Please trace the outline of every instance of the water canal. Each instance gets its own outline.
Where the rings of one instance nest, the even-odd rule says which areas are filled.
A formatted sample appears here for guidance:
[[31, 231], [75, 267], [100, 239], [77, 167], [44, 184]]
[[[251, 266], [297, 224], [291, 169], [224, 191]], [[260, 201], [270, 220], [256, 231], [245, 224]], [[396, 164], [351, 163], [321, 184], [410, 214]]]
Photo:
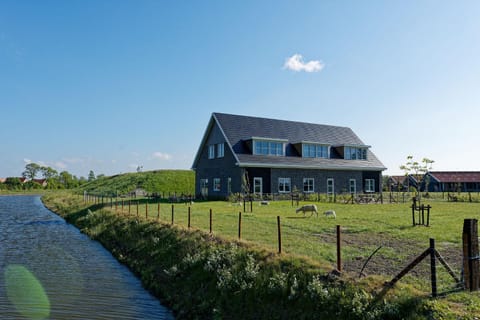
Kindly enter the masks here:
[[140, 281], [124, 266], [119, 263], [98, 243], [91, 240], [61, 218], [45, 208], [38, 196], [0, 196], [0, 319], [173, 319], [172, 314], [141, 286]]

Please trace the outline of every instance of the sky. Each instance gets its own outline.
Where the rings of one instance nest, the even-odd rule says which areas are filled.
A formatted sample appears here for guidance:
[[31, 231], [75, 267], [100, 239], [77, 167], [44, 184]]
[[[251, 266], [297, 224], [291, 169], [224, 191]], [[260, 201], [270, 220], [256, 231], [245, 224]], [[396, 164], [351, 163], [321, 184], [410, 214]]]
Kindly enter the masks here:
[[96, 174], [113, 175], [137, 170], [190, 169], [212, 112], [220, 112], [350, 127], [371, 149], [387, 168], [384, 175], [403, 174], [400, 168], [410, 154], [419, 161], [424, 157], [434, 160], [433, 170], [480, 170], [479, 124], [480, 120], [480, 1], [373, 1], [307, 1], [249, 0], [239, 1], [57, 0], [0, 0], [0, 177], [20, 176], [27, 164], [32, 162], [86, 177], [91, 169]]

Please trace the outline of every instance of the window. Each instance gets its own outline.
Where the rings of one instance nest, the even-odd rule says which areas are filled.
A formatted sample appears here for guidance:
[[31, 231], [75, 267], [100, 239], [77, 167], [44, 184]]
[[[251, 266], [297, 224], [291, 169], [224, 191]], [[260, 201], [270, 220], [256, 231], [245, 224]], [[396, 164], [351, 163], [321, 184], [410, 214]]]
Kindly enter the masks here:
[[224, 143], [219, 143], [221, 144], [217, 144], [217, 158], [221, 158], [224, 157]]
[[227, 184], [227, 191], [229, 195], [232, 193], [231, 188], [232, 184], [232, 180], [231, 177], [228, 177]]
[[367, 148], [351, 147], [344, 147], [344, 159], [351, 160], [366, 160], [367, 158]]
[[263, 190], [263, 185], [262, 187], [263, 181], [262, 177], [254, 177], [254, 188], [253, 190], [254, 194], [262, 194]]
[[354, 179], [350, 179], [349, 182], [349, 188], [350, 194], [355, 194], [356, 192], [356, 180]]
[[291, 189], [291, 179], [289, 178], [279, 178], [279, 180], [278, 189], [279, 193], [289, 193]]
[[264, 155], [283, 156], [284, 154], [284, 144], [281, 142], [270, 141], [262, 140], [254, 140], [253, 143], [254, 145], [253, 150], [254, 154], [259, 155]]
[[208, 158], [210, 159], [214, 159], [215, 157], [215, 145], [209, 145], [208, 150]]
[[373, 179], [365, 179], [365, 192], [375, 192], [375, 180]]
[[302, 144], [302, 156], [304, 157], [319, 158], [328, 158], [329, 156], [329, 146], [325, 145], [307, 144]]
[[328, 178], [327, 181], [327, 194], [334, 194], [334, 179], [332, 178]]
[[201, 194], [203, 197], [207, 197], [208, 195], [208, 179], [200, 179], [200, 188]]
[[214, 178], [213, 181], [213, 191], [217, 191], [217, 192], [221, 190], [221, 179], [219, 178]]
[[312, 178], [303, 178], [303, 192], [307, 193], [311, 193], [314, 192], [314, 179]]

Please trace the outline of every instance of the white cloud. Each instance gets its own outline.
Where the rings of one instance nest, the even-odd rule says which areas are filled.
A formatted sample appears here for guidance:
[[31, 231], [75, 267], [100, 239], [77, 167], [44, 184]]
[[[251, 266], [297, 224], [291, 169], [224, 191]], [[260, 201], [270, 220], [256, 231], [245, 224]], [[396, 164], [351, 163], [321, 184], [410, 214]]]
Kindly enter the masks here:
[[168, 154], [160, 152], [154, 152], [152, 156], [154, 158], [162, 160], [169, 160], [173, 157], [169, 154]]
[[54, 163], [54, 166], [59, 169], [65, 169], [69, 166], [67, 164], [61, 161], [58, 161]]
[[32, 160], [25, 158], [23, 159], [24, 163], [28, 164], [32, 162]]
[[298, 72], [302, 71], [309, 72], [317, 72], [321, 71], [324, 67], [325, 66], [321, 61], [317, 60], [313, 60], [306, 62], [304, 62], [303, 57], [301, 54], [294, 54], [294, 55], [286, 59], [285, 63], [283, 68]]

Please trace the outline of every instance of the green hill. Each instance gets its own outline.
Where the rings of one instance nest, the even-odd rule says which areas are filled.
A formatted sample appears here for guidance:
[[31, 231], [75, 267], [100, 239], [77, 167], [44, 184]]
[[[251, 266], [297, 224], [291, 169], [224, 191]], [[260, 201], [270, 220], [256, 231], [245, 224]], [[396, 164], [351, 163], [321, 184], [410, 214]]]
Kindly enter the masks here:
[[193, 170], [157, 170], [153, 171], [136, 173], [129, 173], [100, 178], [83, 185], [79, 189], [80, 192], [86, 191], [91, 194], [102, 195], [106, 196], [123, 195], [128, 193], [138, 188], [144, 189], [147, 193], [157, 193], [167, 195], [175, 193], [178, 195], [185, 194], [194, 194], [195, 190], [195, 176]]

